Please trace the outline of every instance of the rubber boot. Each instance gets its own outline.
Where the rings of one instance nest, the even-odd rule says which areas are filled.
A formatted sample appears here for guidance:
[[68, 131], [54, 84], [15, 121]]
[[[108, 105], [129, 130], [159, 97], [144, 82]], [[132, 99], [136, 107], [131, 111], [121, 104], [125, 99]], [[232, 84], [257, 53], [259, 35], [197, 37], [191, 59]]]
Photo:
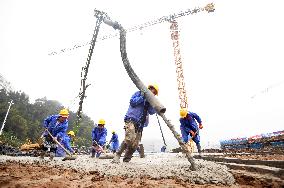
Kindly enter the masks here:
[[54, 152], [50, 152], [49, 157], [50, 161], [51, 159], [52, 161], [55, 156], [55, 153]]
[[199, 154], [200, 159], [202, 157], [201, 148], [201, 146], [199, 142], [197, 145], [197, 149]]
[[131, 147], [128, 147], [125, 153], [123, 160], [123, 162], [129, 162], [131, 159], [133, 155], [133, 153], [137, 150]]
[[39, 157], [40, 159], [44, 159], [45, 153], [43, 150], [41, 153], [40, 151], [40, 156]]
[[140, 158], [145, 158], [144, 148], [143, 144], [139, 144], [139, 149], [136, 150], [139, 152]]
[[120, 148], [119, 148], [114, 157], [112, 161], [112, 163], [120, 163], [120, 158], [122, 154], [126, 148], [127, 146], [125, 142], [123, 141], [121, 144]]
[[96, 155], [96, 151], [93, 147], [91, 153], [92, 153], [91, 157], [94, 158]]

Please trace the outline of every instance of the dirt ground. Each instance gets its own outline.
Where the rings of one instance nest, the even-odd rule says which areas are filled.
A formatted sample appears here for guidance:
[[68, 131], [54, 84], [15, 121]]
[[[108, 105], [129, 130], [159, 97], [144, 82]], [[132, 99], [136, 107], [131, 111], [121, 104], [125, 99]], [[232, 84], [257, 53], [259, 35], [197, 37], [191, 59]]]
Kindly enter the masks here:
[[[203, 188], [207, 187], [211, 188], [221, 187], [225, 187], [225, 186], [209, 184], [204, 185], [190, 184], [177, 178], [165, 179], [155, 179], [147, 177], [135, 178], [128, 178], [120, 176], [105, 176], [96, 171], [91, 171], [87, 173], [78, 172], [75, 170], [69, 170], [58, 168], [53, 168], [43, 165], [32, 164], [34, 165], [21, 164], [16, 162], [8, 162], [0, 164], [0, 187], [6, 188], [11, 187], [20, 188], [24, 187], [57, 188], [66, 188], [64, 187], [72, 188], [85, 187], [89, 188], [96, 187], [123, 187], [127, 188], [140, 187], [176, 187], [174, 188], [183, 187], [190, 187]], [[234, 175], [238, 183], [230, 187], [236, 188], [239, 187], [280, 187], [277, 183], [271, 182], [264, 182], [256, 178], [253, 178], [237, 171]]]

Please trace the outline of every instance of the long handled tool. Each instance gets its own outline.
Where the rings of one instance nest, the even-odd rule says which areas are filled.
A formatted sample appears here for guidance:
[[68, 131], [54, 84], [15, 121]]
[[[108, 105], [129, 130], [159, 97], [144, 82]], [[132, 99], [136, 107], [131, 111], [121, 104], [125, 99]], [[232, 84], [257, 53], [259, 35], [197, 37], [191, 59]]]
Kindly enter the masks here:
[[100, 156], [97, 158], [102, 159], [113, 159], [114, 158], [114, 154], [107, 154], [106, 151], [101, 147], [103, 146], [100, 146], [94, 139], [93, 143], [94, 141], [95, 145], [99, 147], [100, 149], [104, 154], [103, 156]]
[[162, 130], [159, 119], [157, 113], [156, 115], [160, 129], [162, 136], [164, 144], [164, 145], [161, 149], [162, 152], [165, 152], [167, 144], [166, 144], [164, 136]]
[[92, 141], [94, 142], [96, 146], [98, 146], [103, 153], [106, 154], [105, 150], [94, 140]]
[[62, 161], [69, 160], [75, 160], [76, 158], [77, 157], [73, 156], [72, 155], [59, 141], [58, 143], [58, 140], [54, 138], [50, 132], [49, 132], [47, 128], [46, 130], [52, 139], [66, 152], [69, 156], [67, 156], [61, 160], [64, 160]]

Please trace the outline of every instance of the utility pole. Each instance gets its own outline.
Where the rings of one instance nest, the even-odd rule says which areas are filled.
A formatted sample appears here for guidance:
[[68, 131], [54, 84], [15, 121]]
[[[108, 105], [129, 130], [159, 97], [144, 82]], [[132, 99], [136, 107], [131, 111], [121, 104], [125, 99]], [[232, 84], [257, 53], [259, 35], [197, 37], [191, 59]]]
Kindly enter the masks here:
[[9, 106], [5, 117], [0, 131], [0, 135], [2, 135], [2, 134], [6, 120], [9, 113], [10, 108], [12, 104], [14, 104], [12, 99], [9, 103], [8, 101], [9, 105]]

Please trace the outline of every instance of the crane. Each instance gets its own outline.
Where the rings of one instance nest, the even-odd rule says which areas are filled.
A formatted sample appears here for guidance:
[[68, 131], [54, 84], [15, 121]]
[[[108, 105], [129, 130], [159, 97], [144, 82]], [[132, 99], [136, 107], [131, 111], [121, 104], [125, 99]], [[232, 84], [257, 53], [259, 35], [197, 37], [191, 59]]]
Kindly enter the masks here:
[[[180, 54], [179, 43], [179, 38], [178, 25], [175, 19], [185, 16], [190, 15], [196, 14], [199, 12], [205, 11], [210, 12], [214, 12], [215, 8], [213, 3], [209, 3], [204, 7], [198, 7], [191, 10], [191, 9], [177, 13], [169, 15], [170, 16], [164, 16], [158, 19], [149, 21], [145, 23], [135, 26], [126, 30], [126, 32], [132, 32], [138, 30], [164, 22], [171, 22], [171, 28], [172, 34], [171, 34], [173, 42], [174, 50], [175, 62], [177, 66], [176, 72], [177, 72], [178, 87], [179, 93], [179, 97], [181, 101], [181, 107], [187, 107], [188, 103], [187, 102], [187, 98], [184, 81], [182, 65]], [[97, 38], [97, 34], [100, 27], [100, 23], [104, 16], [102, 15], [95, 15], [101, 18], [97, 20], [97, 21], [95, 30], [91, 41], [83, 45], [73, 45], [75, 47], [62, 49], [58, 52], [52, 52], [47, 55], [56, 55], [82, 47], [90, 44], [89, 52], [87, 60], [85, 67], [82, 67], [81, 76], [81, 88], [79, 94], [80, 97], [79, 108], [77, 112], [77, 129], [79, 126], [79, 121], [81, 118], [82, 106], [84, 98], [86, 98], [85, 94], [87, 88], [90, 84], [86, 84], [88, 69], [90, 64], [95, 42], [99, 40], [103, 40], [118, 36], [118, 32], [117, 34], [106, 35], [101, 38]]]
[[[214, 7], [214, 3], [210, 3], [203, 7], [196, 7], [193, 9], [188, 9], [184, 11], [179, 11], [181, 12], [171, 14], [167, 16], [164, 16], [154, 20], [151, 20], [147, 22], [137, 25], [134, 26], [126, 29], [126, 32], [129, 32], [140, 31], [145, 28], [161, 23], [171, 21], [181, 17], [197, 14], [199, 12], [205, 11], [209, 13], [210, 12], [214, 12], [215, 8]], [[53, 51], [47, 54], [50, 55], [50, 56], [62, 54], [66, 52], [69, 52], [85, 46], [92, 45], [92, 41], [88, 41], [90, 42], [80, 43], [82, 44], [76, 44], [72, 47], [60, 49], [59, 51]], [[96, 42], [97, 41], [100, 41], [108, 39], [119, 36], [119, 33], [115, 33], [111, 34], [105, 35], [104, 36], [97, 38]]]
[[[178, 23], [175, 18], [171, 20], [169, 20], [171, 24], [170, 27], [171, 37], [172, 43], [173, 41], [174, 57], [176, 68], [177, 84], [178, 88], [180, 103], [180, 108], [184, 108], [188, 109], [188, 100], [185, 85], [182, 60], [180, 49], [179, 43], [180, 45], [179, 38], [179, 30]], [[208, 13], [213, 12], [214, 12], [215, 8], [213, 3], [209, 3], [211, 4], [207, 4], [204, 8]], [[189, 143], [189, 149], [192, 153], [194, 150], [194, 145], [192, 139], [191, 139]], [[201, 10], [196, 10], [199, 11]]]

